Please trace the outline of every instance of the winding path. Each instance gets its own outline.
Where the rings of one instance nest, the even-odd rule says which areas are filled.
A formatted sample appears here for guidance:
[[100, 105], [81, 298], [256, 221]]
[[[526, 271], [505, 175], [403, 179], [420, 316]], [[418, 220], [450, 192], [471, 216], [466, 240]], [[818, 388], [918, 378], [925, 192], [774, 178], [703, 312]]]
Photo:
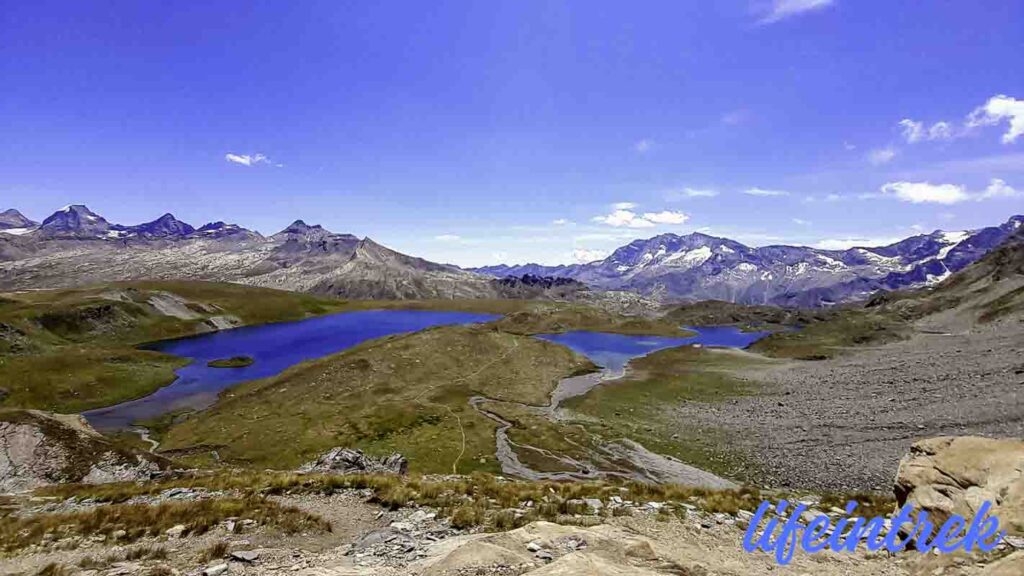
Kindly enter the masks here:
[[[703, 470], [686, 464], [674, 458], [654, 453], [634, 441], [624, 438], [604, 443], [594, 450], [580, 446], [580, 448], [601, 460], [629, 461], [632, 469], [603, 470], [589, 462], [584, 462], [540, 448], [514, 442], [507, 435], [513, 424], [482, 405], [489, 402], [510, 404], [538, 412], [551, 421], [559, 421], [558, 406], [567, 399], [584, 394], [602, 383], [622, 377], [624, 373], [603, 370], [595, 373], [562, 379], [553, 391], [548, 406], [540, 407], [514, 402], [502, 401], [480, 396], [471, 397], [468, 404], [480, 414], [497, 423], [495, 455], [501, 464], [503, 473], [531, 480], [587, 480], [612, 477], [655, 483], [671, 483], [712, 488], [737, 488], [736, 484]], [[543, 472], [532, 469], [521, 461], [514, 448], [533, 450], [562, 463], [577, 471]]]

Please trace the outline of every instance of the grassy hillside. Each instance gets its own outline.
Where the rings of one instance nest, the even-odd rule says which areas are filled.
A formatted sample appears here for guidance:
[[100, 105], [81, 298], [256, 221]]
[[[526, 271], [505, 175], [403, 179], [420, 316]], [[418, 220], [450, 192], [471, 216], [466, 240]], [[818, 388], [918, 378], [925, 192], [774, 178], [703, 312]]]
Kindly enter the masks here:
[[134, 348], [141, 343], [209, 331], [216, 319], [238, 325], [293, 320], [346, 309], [349, 305], [340, 300], [230, 284], [195, 282], [132, 282], [89, 288], [0, 294], [0, 404], [6, 407], [35, 408], [59, 412], [77, 412], [146, 395], [174, 380], [173, 370], [185, 362], [180, 358]]
[[747, 478], [746, 464], [739, 455], [730, 450], [728, 440], [716, 430], [689, 428], [674, 415], [673, 408], [688, 402], [719, 402], [743, 395], [757, 393], [757, 389], [751, 384], [734, 376], [732, 371], [772, 363], [768, 359], [738, 351], [688, 347], [681, 347], [658, 351], [633, 361], [626, 375], [594, 389], [585, 395], [567, 400], [564, 406], [578, 415], [578, 420], [592, 433], [607, 438], [629, 438], [658, 453], [668, 454], [697, 467], [731, 478]]
[[543, 405], [560, 378], [593, 369], [592, 363], [563, 347], [530, 337], [499, 332], [491, 326], [451, 326], [372, 341], [338, 354], [294, 367], [276, 377], [243, 384], [223, 394], [213, 408], [177, 424], [164, 435], [161, 450], [177, 456], [205, 456], [215, 449], [222, 461], [247, 466], [285, 468], [295, 466], [334, 446], [358, 447], [377, 455], [397, 450], [408, 457], [413, 471], [444, 473], [499, 469], [494, 459], [494, 423], [468, 407], [469, 397], [478, 396]]

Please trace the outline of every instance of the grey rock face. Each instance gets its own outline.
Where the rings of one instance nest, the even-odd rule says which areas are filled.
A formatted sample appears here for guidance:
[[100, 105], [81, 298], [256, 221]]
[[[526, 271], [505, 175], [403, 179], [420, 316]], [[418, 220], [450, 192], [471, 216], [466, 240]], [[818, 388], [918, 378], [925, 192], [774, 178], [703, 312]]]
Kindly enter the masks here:
[[37, 223], [27, 218], [16, 209], [7, 209], [0, 213], [0, 230], [13, 229], [22, 229], [34, 227]]
[[308, 473], [350, 474], [361, 473], [383, 473], [406, 474], [408, 466], [408, 462], [401, 454], [395, 453], [383, 458], [376, 458], [365, 455], [361, 450], [354, 450], [346, 448], [337, 447], [332, 449], [315, 460], [306, 464], [299, 468], [299, 472]]
[[127, 451], [114, 446], [89, 426], [80, 416], [55, 414], [32, 410], [1, 410], [0, 415], [0, 493], [24, 491], [47, 485], [72, 482], [93, 484], [100, 483], [149, 479], [167, 463], [161, 459], [147, 453]]

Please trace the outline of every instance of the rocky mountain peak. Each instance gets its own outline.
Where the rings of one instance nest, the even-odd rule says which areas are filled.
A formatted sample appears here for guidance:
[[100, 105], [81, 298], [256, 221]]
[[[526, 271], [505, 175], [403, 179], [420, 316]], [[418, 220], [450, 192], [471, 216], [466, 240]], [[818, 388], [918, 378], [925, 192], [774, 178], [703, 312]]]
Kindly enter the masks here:
[[56, 212], [44, 220], [39, 229], [48, 235], [68, 236], [89, 236], [102, 235], [108, 232], [112, 226], [106, 220], [83, 205], [69, 205]]
[[17, 210], [13, 208], [0, 212], [0, 229], [21, 229], [35, 227], [37, 223], [27, 218]]
[[194, 231], [190, 236], [211, 239], [217, 239], [230, 237], [249, 238], [262, 238], [259, 234], [235, 224], [227, 223], [220, 221], [216, 221], [204, 225]]
[[147, 223], [129, 227], [121, 227], [129, 234], [149, 238], [182, 238], [195, 232], [195, 228], [188, 224], [179, 220], [172, 213], [167, 213], [155, 220]]

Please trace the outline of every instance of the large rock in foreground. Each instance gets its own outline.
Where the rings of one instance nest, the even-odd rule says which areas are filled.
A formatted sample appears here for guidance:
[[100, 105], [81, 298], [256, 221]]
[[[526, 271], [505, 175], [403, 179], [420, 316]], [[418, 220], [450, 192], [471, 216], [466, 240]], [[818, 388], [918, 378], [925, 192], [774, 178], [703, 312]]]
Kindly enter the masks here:
[[307, 463], [299, 468], [299, 472], [310, 473], [345, 474], [374, 473], [406, 474], [408, 466], [408, 462], [401, 454], [395, 453], [383, 458], [377, 458], [365, 455], [361, 450], [336, 447], [321, 456], [314, 461]]
[[992, 514], [999, 518], [1001, 527], [1011, 534], [1024, 534], [1024, 441], [1017, 439], [993, 439], [977, 437], [938, 437], [917, 442], [911, 448], [910, 453], [901, 460], [896, 479], [894, 490], [900, 506], [908, 502], [928, 513], [941, 523], [953, 513], [971, 519], [984, 501], [992, 502]]
[[33, 410], [0, 410], [0, 494], [28, 490], [51, 484], [68, 483], [99, 483], [148, 479], [167, 465], [167, 461], [148, 453], [130, 450], [116, 446], [90, 427], [81, 416], [56, 414]]

